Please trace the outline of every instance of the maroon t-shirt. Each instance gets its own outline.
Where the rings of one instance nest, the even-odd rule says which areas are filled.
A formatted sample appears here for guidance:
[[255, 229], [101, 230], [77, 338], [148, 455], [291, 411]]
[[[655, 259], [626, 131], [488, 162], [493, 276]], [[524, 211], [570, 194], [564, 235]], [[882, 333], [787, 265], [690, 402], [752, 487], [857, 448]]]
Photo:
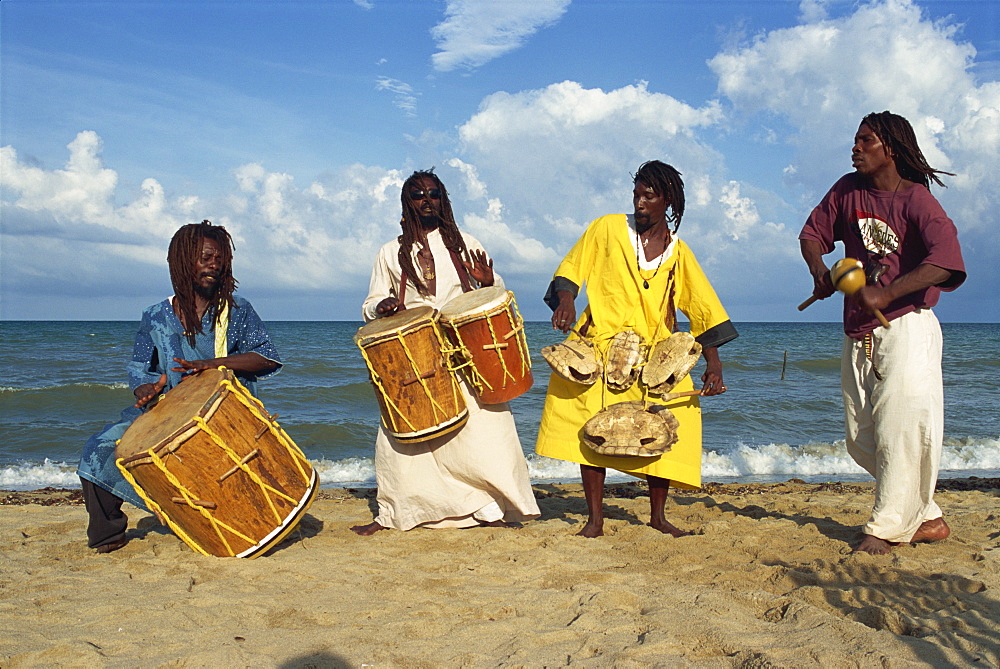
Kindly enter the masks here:
[[[911, 271], [921, 264], [931, 264], [950, 271], [952, 276], [943, 284], [912, 293], [894, 301], [882, 312], [889, 321], [920, 308], [932, 307], [937, 304], [941, 291], [952, 291], [964, 282], [966, 274], [955, 225], [928, 189], [919, 184], [897, 192], [873, 190], [857, 173], [849, 173], [838, 180], [811, 213], [799, 236], [799, 240], [810, 240], [820, 244], [824, 254], [832, 252], [836, 241], [844, 242], [847, 257], [855, 258], [868, 265], [873, 259], [888, 267], [878, 283], [888, 285], [896, 278]], [[844, 330], [849, 337], [861, 338], [880, 324], [876, 317], [850, 299], [844, 299]]]

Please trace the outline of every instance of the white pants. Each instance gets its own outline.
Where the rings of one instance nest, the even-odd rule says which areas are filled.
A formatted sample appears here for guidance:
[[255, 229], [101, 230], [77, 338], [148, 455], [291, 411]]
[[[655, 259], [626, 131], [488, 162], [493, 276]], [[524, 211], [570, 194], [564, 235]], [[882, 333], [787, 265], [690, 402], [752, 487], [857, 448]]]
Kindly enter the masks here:
[[871, 337], [871, 354], [869, 359], [864, 341], [844, 337], [841, 374], [845, 413], [847, 450], [855, 461], [875, 478], [875, 503], [871, 519], [863, 528], [863, 533], [893, 542], [908, 542], [923, 522], [941, 517], [943, 513], [933, 499], [942, 449], [943, 427], [942, 337], [939, 323], [930, 309], [922, 309], [893, 320], [890, 328], [877, 327]]

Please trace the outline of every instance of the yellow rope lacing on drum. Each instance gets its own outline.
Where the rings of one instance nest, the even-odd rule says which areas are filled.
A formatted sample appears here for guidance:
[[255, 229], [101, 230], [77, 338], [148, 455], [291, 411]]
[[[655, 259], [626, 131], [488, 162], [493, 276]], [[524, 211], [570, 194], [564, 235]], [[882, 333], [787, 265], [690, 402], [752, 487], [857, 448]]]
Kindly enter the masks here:
[[[431, 403], [435, 421], [439, 421], [439, 416], [446, 418], [451, 416], [434, 397], [426, 380], [422, 378], [402, 332], [396, 332], [391, 338], [381, 341], [398, 340], [411, 365], [411, 369]], [[400, 418], [406, 423], [410, 430], [416, 430], [415, 426], [408, 419], [395, 402], [393, 402], [377, 374], [368, 356], [365, 347], [358, 346], [369, 370], [372, 381], [380, 389], [382, 398], [396, 414]], [[443, 354], [451, 350], [442, 339], [437, 327], [431, 322], [430, 326], [438, 342], [439, 349]], [[457, 404], [457, 386], [450, 374], [453, 398]], [[388, 417], [392, 420], [392, 412]]]
[[[468, 318], [451, 321], [451, 327], [458, 341], [458, 348], [454, 351], [460, 353], [459, 359], [464, 361], [449, 368], [453, 371], [459, 371], [466, 367], [470, 368], [468, 375], [471, 383], [481, 392], [484, 384], [491, 392], [494, 388], [476, 367], [473, 357], [461, 335], [460, 327], [468, 323], [478, 321], [483, 314], [477, 314]], [[512, 293], [508, 290], [514, 315], [508, 314], [508, 319], [511, 329], [504, 337], [505, 341], [514, 338], [520, 351], [522, 376], [530, 370], [530, 355], [527, 349], [526, 338], [517, 336], [524, 328], [524, 323], [518, 311]], [[503, 386], [508, 378], [515, 383], [517, 379], [508, 367], [506, 359], [501, 348], [495, 349], [503, 371]], [[491, 318], [487, 317], [486, 321], [489, 327], [491, 340], [496, 344], [501, 343]]]
[[[145, 452], [155, 467], [161, 471], [166, 479], [181, 495], [188, 507], [193, 509], [206, 519], [231, 556], [236, 555], [222, 531], [228, 531], [252, 546], [256, 541], [211, 515], [210, 511], [197, 503], [199, 497], [187, 489], [167, 467], [163, 459], [151, 448]], [[239, 383], [225, 379], [219, 384], [231, 392], [228, 396], [234, 396], [259, 420], [267, 425], [272, 433], [290, 454], [304, 480], [308, 483], [310, 479], [302, 466], [305, 456], [301, 451], [277, 426], [270, 416], [265, 417], [262, 404]], [[124, 458], [117, 458], [116, 464], [126, 480], [130, 483], [147, 505], [166, 521], [171, 530], [187, 544], [203, 555], [210, 555], [197, 542], [172, 520], [167, 512], [147, 495], [123, 463]], [[202, 416], [195, 416], [192, 420], [206, 433], [219, 448], [263, 490], [268, 490], [296, 505], [299, 501], [263, 482], [260, 476], [250, 470], [248, 465], [212, 430]], [[268, 503], [278, 523], [284, 521], [271, 498], [267, 496]]]

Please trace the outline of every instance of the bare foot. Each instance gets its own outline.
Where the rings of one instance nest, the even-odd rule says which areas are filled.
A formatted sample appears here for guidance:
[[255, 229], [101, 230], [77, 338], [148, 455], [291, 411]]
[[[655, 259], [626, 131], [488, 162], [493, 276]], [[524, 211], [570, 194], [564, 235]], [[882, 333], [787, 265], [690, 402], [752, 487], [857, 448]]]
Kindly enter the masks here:
[[581, 536], [589, 538], [593, 538], [603, 536], [603, 523], [599, 523], [592, 521], [588, 521], [584, 528], [579, 533], [578, 531], [577, 536]]
[[910, 540], [910, 542], [936, 542], [947, 538], [950, 534], [950, 529], [942, 516], [936, 519], [925, 521], [921, 524]]
[[350, 530], [361, 536], [370, 536], [381, 530], [388, 529], [378, 523], [373, 521], [372, 523], [365, 525], [352, 526]]
[[897, 542], [889, 542], [872, 535], [864, 534], [861, 543], [853, 549], [853, 552], [865, 552], [874, 555], [884, 555], [890, 553], [893, 546], [899, 545]]
[[684, 536], [692, 536], [692, 532], [681, 530], [666, 520], [652, 520], [648, 525], [663, 533], [668, 534], [676, 538]]

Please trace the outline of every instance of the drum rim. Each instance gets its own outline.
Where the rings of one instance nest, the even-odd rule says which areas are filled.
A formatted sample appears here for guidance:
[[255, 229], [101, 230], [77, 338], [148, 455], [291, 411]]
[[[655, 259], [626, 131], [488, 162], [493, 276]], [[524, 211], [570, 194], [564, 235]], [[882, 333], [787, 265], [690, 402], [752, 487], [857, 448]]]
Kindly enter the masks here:
[[[158, 454], [172, 452], [194, 432], [200, 429], [195, 418], [199, 418], [207, 422], [212, 418], [232, 391], [224, 382], [233, 381], [234, 375], [230, 369], [216, 369], [221, 372], [221, 377], [212, 393], [197, 412], [173, 432], [153, 445], [138, 451], [121, 459], [122, 465], [127, 466], [134, 463], [138, 460], [149, 458], [151, 452]], [[137, 421], [151, 415], [160, 404], [138, 417]], [[120, 457], [117, 452], [118, 444], [116, 444], [116, 458]]]
[[402, 443], [418, 443], [449, 434], [454, 431], [462, 427], [467, 423], [469, 416], [469, 410], [467, 406], [458, 414], [449, 420], [419, 431], [399, 433], [392, 430], [383, 424], [382, 426], [386, 433], [394, 439]]
[[375, 324], [384, 324], [385, 319], [375, 319], [361, 327], [354, 336], [355, 343], [360, 347], [364, 348], [372, 344], [407, 333], [412, 332], [423, 327], [436, 325], [438, 314], [437, 310], [429, 306], [421, 306], [410, 309], [406, 309], [398, 314], [404, 314], [418, 311], [429, 310], [423, 315], [418, 314], [398, 328], [389, 330], [381, 330], [366, 335], [362, 334], [366, 327]]
[[[477, 318], [485, 314], [492, 314], [500, 307], [504, 307], [514, 302], [512, 291], [496, 286], [488, 286], [457, 296], [444, 305], [439, 312], [439, 320], [445, 324], [453, 324], [459, 321], [463, 322], [471, 318]], [[451, 314], [448, 311], [449, 306], [459, 300], [468, 299], [468, 296], [480, 295], [486, 291], [497, 292], [495, 297], [481, 305], [475, 305], [457, 313]]]

